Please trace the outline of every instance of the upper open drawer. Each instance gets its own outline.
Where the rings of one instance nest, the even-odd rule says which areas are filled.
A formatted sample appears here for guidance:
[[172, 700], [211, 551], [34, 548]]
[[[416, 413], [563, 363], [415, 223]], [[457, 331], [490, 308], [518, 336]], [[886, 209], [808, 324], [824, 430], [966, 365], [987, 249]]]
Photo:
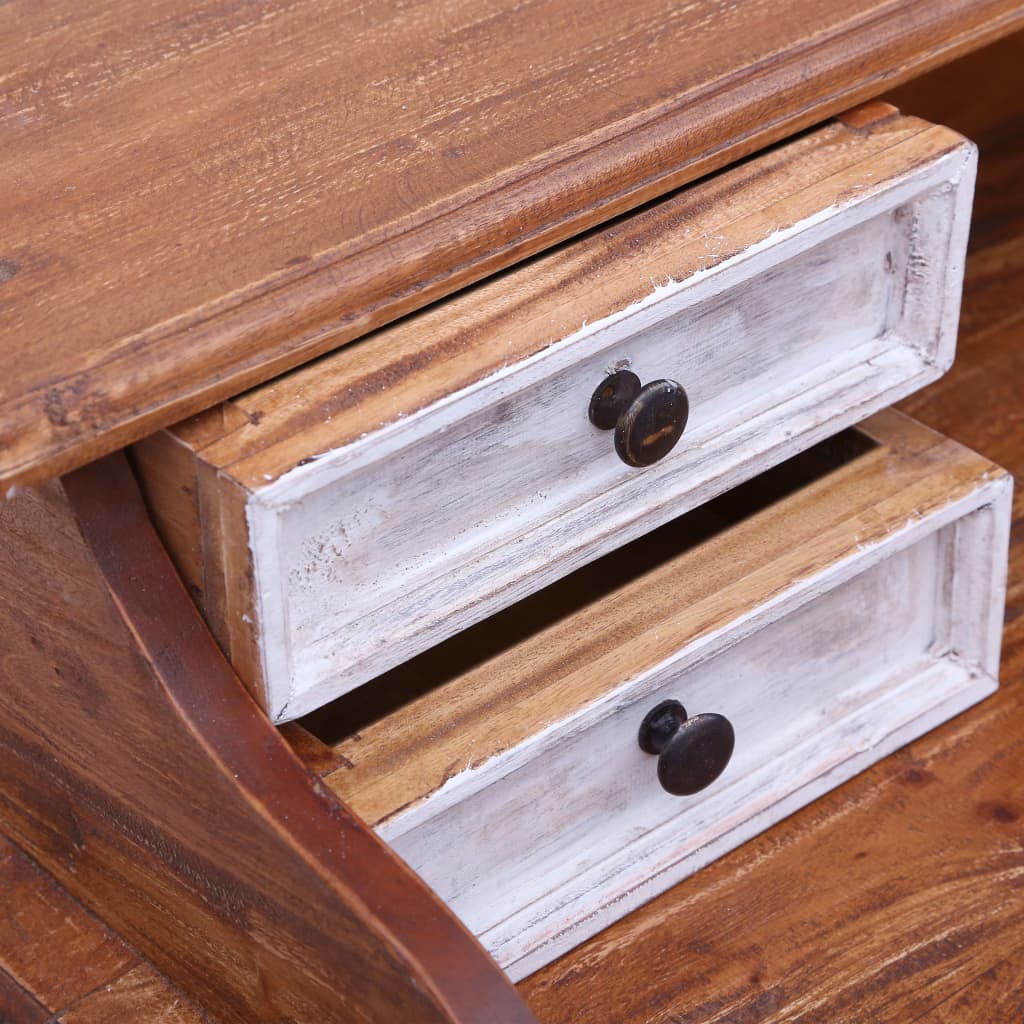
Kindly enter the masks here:
[[[874, 107], [830, 124], [482, 284], [136, 446], [135, 459], [153, 510], [179, 566], [240, 674], [277, 721], [296, 717], [379, 674], [423, 649], [937, 377], [952, 361], [975, 163], [974, 147], [953, 132]], [[688, 422], [671, 452], [644, 468], [626, 464], [616, 450], [651, 451], [645, 442], [679, 430], [682, 406], [655, 397], [649, 423], [632, 402], [609, 431], [590, 422], [591, 399], [608, 374], [626, 367], [643, 382], [677, 381], [688, 394]]]

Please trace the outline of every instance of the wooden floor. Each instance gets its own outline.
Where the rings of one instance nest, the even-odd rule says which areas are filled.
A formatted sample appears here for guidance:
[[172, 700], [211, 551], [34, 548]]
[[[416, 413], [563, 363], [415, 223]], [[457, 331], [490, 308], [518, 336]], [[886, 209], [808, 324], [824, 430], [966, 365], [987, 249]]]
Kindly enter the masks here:
[[706, 869], [519, 986], [543, 1024], [759, 1024], [765, 1022], [908, 1024], [1017, 1024], [1024, 1021], [1024, 186], [1024, 102], [1008, 93], [1024, 66], [1024, 37], [1012, 40], [894, 98], [903, 110], [953, 125], [980, 143], [981, 167], [957, 365], [944, 379], [902, 405], [907, 412], [1011, 469], [1017, 479], [1001, 689], [995, 697], [908, 747]]
[[[1024, 188], [1024, 102], [1009, 94], [1024, 62], [1024, 37], [1000, 45], [895, 97], [904, 110], [951, 124], [981, 142], [981, 171], [958, 362], [949, 376], [903, 405], [913, 415], [1007, 466], [1017, 478], [1001, 691], [995, 697], [896, 754], [659, 898], [519, 986], [543, 1024], [760, 1024], [764, 1022], [1011, 1024], [1024, 1021]], [[15, 849], [0, 838], [0, 1024], [135, 1022], [189, 1024], [205, 1020], [172, 986]]]
[[0, 1024], [121, 1024], [198, 1024], [207, 1020], [166, 980], [14, 846], [0, 836]]

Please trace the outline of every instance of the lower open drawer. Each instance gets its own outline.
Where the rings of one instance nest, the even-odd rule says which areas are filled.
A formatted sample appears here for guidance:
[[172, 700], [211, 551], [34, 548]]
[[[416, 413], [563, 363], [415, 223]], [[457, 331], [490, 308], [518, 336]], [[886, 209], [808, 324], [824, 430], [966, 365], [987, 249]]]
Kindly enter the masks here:
[[[511, 975], [518, 979], [866, 766], [985, 696], [996, 687], [1012, 480], [993, 464], [896, 413], [888, 411], [586, 568], [315, 714], [293, 733], [317, 756], [327, 784], [373, 825], [458, 913]], [[670, 796], [659, 782], [658, 758], [639, 749], [638, 729], [651, 708], [675, 698], [690, 712], [725, 715], [735, 731], [735, 751], [720, 777], [692, 796]]]

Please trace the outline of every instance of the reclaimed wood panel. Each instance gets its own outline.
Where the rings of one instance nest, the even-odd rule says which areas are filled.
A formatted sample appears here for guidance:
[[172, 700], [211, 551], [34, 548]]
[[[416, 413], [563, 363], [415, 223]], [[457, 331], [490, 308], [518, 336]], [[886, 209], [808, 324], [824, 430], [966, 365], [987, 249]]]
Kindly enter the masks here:
[[769, 144], [1022, 24], [1024, 12], [1013, 0], [803, 0], [782, 12], [771, 0], [717, 0], [713, 3], [471, 0], [392, 5], [280, 0], [257, 4], [216, 1], [9, 0], [0, 5], [0, 223], [0, 486], [39, 480], [94, 458], [364, 334], [369, 330]]
[[960, 990], [920, 1017], [914, 1024], [962, 1024], [966, 1021], [976, 1024], [1004, 1024], [1024, 1020], [1024, 944], [1009, 951], [1010, 955], [985, 970]]
[[[157, 1024], [201, 1024], [209, 1019], [114, 933], [58, 884], [55, 879], [6, 838], [0, 837], [0, 1014], [2, 1024], [26, 1024], [38, 1020], [57, 1022], [143, 1022]], [[16, 1006], [18, 988], [26, 995]], [[13, 995], [4, 996], [5, 982]]]
[[174, 990], [150, 965], [142, 963], [131, 968], [110, 984], [91, 992], [56, 1014], [53, 1024], [179, 1024], [205, 1024], [211, 1020]]
[[32, 996], [4, 971], [0, 968], [0, 1024], [49, 1024], [51, 1017], [49, 1010], [36, 1001]]
[[107, 927], [86, 911], [45, 873], [7, 840], [0, 839], [0, 967], [38, 1000], [55, 1012], [81, 996], [114, 979], [136, 963], [137, 957], [122, 943], [115, 940]]

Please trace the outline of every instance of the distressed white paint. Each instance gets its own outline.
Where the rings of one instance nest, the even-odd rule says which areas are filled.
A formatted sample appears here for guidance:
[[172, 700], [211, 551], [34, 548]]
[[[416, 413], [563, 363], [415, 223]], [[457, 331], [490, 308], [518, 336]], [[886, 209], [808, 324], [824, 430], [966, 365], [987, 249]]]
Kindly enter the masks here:
[[[453, 908], [515, 979], [525, 976], [647, 900], [897, 748], [995, 690], [1005, 586], [1011, 482], [999, 477], [927, 518], [913, 518], [883, 539], [791, 586], [776, 597], [686, 646], [671, 658], [529, 740], [458, 776], [426, 800], [386, 822], [378, 831]], [[723, 712], [737, 729], [736, 754], [722, 777], [706, 791], [691, 798], [668, 797], [657, 784], [655, 759], [640, 752], [635, 735], [645, 711], [665, 697], [680, 698], [690, 713]]]
[[[537, 355], [340, 450], [328, 452], [258, 491], [247, 507], [267, 708], [279, 722], [304, 714], [557, 578], [939, 377], [952, 362], [974, 173], [975, 150], [965, 147], [860, 195], [838, 197], [835, 204], [703, 272], [655, 287], [647, 300], [591, 325]], [[618, 461], [610, 434], [595, 430], [586, 419], [590, 396], [610, 366], [630, 364], [644, 381], [666, 376], [681, 381], [691, 395], [691, 421], [677, 449], [654, 467], [637, 471]]]

